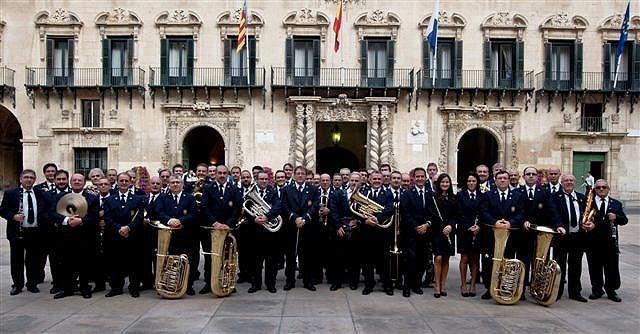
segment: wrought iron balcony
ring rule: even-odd
[[[7,67],[0,67],[0,102],[4,102],[5,93],[11,97],[12,105],[15,109],[15,86],[14,82],[15,72],[14,70]]]
[[[506,90],[533,90],[533,71],[526,71],[522,74],[515,71],[496,71],[474,70],[442,70],[422,69],[418,71],[419,84],[418,89],[461,89]]]
[[[57,68],[27,67],[25,70],[25,86],[30,87],[57,88],[96,88],[141,87],[145,85],[145,71],[140,68]]]
[[[414,86],[414,69],[395,69],[391,70],[383,69],[371,69],[364,71],[359,68],[301,68],[271,67],[271,86],[278,88],[282,87],[303,88],[348,88],[371,89],[407,89],[412,90]]]
[[[587,132],[607,132],[609,128],[609,118],[597,117],[582,117],[580,131]]]
[[[242,88],[259,88],[264,87],[265,68],[257,67],[249,73],[247,73],[247,68],[226,68],[222,67],[190,68],[185,67],[177,68],[172,67],[165,69],[158,67],[151,67],[149,73],[149,87],[178,87],[182,88],[203,87]],[[250,78],[250,84],[248,84],[248,78]]]
[[[571,90],[584,91],[613,92],[615,91],[624,92],[629,91],[636,92],[640,92],[640,73],[635,73],[619,72],[615,89],[613,84],[614,82],[615,72],[608,73],[604,72],[583,72],[581,78],[576,78],[573,72],[559,72],[553,71],[548,77],[545,72],[540,72],[536,74],[536,87],[540,90],[565,91],[573,91]]]

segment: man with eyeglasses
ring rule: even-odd
[[[595,195],[592,208],[596,210],[596,214],[594,219],[595,227],[592,246],[587,252],[587,256],[592,292],[589,298],[593,300],[602,297],[605,291],[609,300],[616,302],[622,302],[616,291],[621,285],[619,269],[619,263],[618,226],[627,225],[628,219],[623,211],[622,205],[618,200],[614,199],[609,196],[610,189],[607,181],[603,179],[599,179],[594,183]]]

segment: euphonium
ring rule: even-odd
[[[536,244],[536,253],[532,268],[530,291],[536,302],[544,306],[548,306],[555,302],[558,294],[561,275],[560,267],[555,260],[547,260],[550,245],[555,232],[550,228],[542,226],[532,227],[538,232]]]
[[[581,216],[580,226],[584,226],[587,222],[592,221],[595,216],[596,212],[596,210],[593,206],[593,200],[594,198],[593,189],[590,189],[587,195],[585,206],[585,210],[582,217]]]
[[[211,257],[212,261],[211,268],[211,279],[210,283],[212,292],[216,297],[224,297],[229,295],[234,291],[237,277],[238,259],[236,238],[227,230],[217,230],[210,227],[203,227],[210,230],[211,236]]]
[[[168,253],[172,232],[176,229],[156,221],[151,221],[150,225],[158,229],[158,236],[156,264],[155,289],[159,295],[165,298],[172,299],[180,298],[185,294],[188,285],[189,265],[189,261],[187,255],[183,254],[179,255],[169,255]]]
[[[359,217],[363,219],[367,219],[376,215],[384,210],[383,206],[368,198],[364,196],[358,191],[354,191],[350,198],[350,209],[352,213]],[[387,220],[381,223],[377,223],[377,226],[383,228],[388,228],[393,222],[393,216]]]
[[[495,243],[494,246],[494,252],[490,290],[490,294],[497,303],[507,305],[516,304],[522,295],[525,275],[525,267],[522,261],[515,259],[504,259],[503,257],[509,234],[509,229],[505,228],[501,228],[493,226]]]
[[[255,218],[256,217],[261,215],[265,215],[271,210],[271,206],[261,197],[257,190],[254,185],[245,196],[245,200],[243,203],[243,211]],[[271,232],[277,232],[281,228],[283,221],[279,214],[277,217],[271,220],[264,223],[263,226],[266,229]]]

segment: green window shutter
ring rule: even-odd
[[[422,49],[423,55],[422,74],[422,78],[419,79],[422,80],[422,87],[427,88],[431,88],[431,70],[430,47],[427,40],[423,40]]]
[[[319,84],[320,76],[320,40],[318,39],[314,39],[313,42],[313,74],[314,78],[313,79],[314,85],[318,85]]]
[[[515,70],[515,80],[516,78],[515,87],[518,88],[524,88],[524,41],[516,41],[515,44],[516,65]]]
[[[603,45],[603,80],[602,85],[605,90],[611,89],[612,85],[611,70],[611,43],[605,42]]]
[[[387,40],[387,44],[386,48],[387,54],[387,60],[386,87],[393,87],[397,86],[394,81],[394,76],[395,54],[395,41],[391,40]]]
[[[108,37],[102,40],[102,62],[103,72],[102,70],[103,76],[103,86],[110,86],[111,76],[111,41]]]
[[[187,70],[186,85],[192,85],[193,83],[194,69],[194,40],[192,39],[188,39],[187,42]]]
[[[130,82],[126,84],[130,84],[133,83],[133,70],[134,48],[134,42],[133,38],[128,38],[127,41],[127,53],[128,55],[126,65],[127,77],[129,81]]]
[[[231,75],[232,71],[231,66],[231,52],[235,52],[233,48],[234,39],[229,36],[224,40],[224,56],[223,60],[224,72],[224,81],[227,86],[231,84]]]
[[[68,46],[68,72],[67,85],[72,86],[74,85],[74,41],[73,39],[69,39],[67,40]]]
[[[491,68],[491,41],[485,41],[483,44],[483,56],[484,78],[484,88],[491,88],[493,85],[493,81],[492,79],[494,75],[497,75],[497,73],[492,73]]]
[[[635,91],[640,90],[640,43],[634,42],[632,45],[632,57],[633,61],[631,77],[632,79],[632,86]]]
[[[367,61],[368,61],[367,57],[368,41],[364,39],[360,41],[360,54],[361,76],[361,85],[366,87],[367,86],[368,70]]]
[[[249,71],[251,83],[251,85],[255,85],[257,81],[256,78],[256,41],[254,37],[249,37]]]
[[[552,69],[552,44],[550,43],[546,43],[544,44],[545,56],[545,66],[544,85],[545,89],[552,89],[552,71],[556,69]]]
[[[574,45],[574,89],[578,90],[582,89],[583,69],[583,43],[576,41]]]
[[[287,82],[293,81],[292,80],[292,76],[294,72],[293,51],[294,46],[294,42],[293,38],[287,38],[285,41],[285,54],[286,78]]]
[[[461,87],[462,85],[462,77],[463,55],[463,42],[461,41],[455,41],[455,64],[454,75],[453,77],[455,81],[454,80],[453,86],[456,87]]]
[[[46,69],[47,82],[47,86],[51,86],[53,83],[53,77],[54,73],[53,69],[54,63],[53,58],[54,40],[50,39],[46,39],[46,63],[47,71]],[[40,83],[37,80],[36,83]]]
[[[161,39],[160,42],[161,53],[160,54],[160,84],[163,85],[167,85],[168,83],[168,40],[166,39]]]

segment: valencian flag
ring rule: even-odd
[[[334,51],[335,52],[339,51],[340,43],[340,31],[342,19],[343,9],[343,1],[339,0],[339,2],[336,13],[335,20],[334,18],[333,30],[335,34]]]
[[[624,50],[625,44],[627,40],[628,36],[629,25],[630,17],[630,1],[628,1],[623,21],[621,25],[620,32],[620,36],[619,40],[617,44],[616,54],[617,62],[616,70],[613,87],[615,88],[617,82],[620,64],[620,58]]]
[[[247,0],[244,0],[239,23],[237,46],[236,52],[240,53],[244,47],[246,43],[247,37],[247,16],[248,12],[247,5]]]

